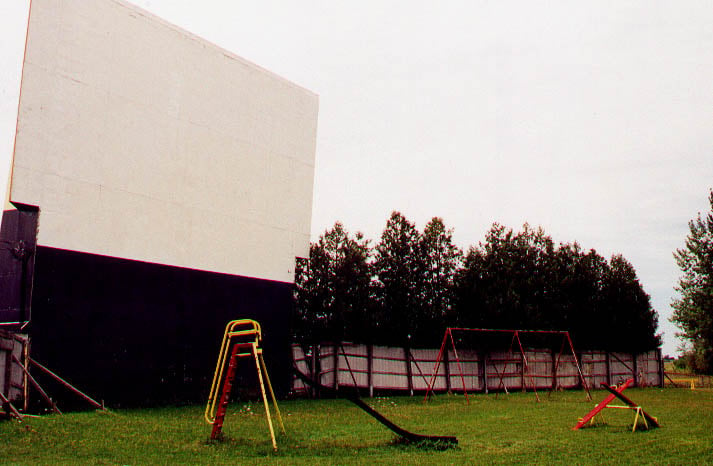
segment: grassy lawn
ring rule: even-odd
[[[713,392],[709,390],[665,389],[627,389],[626,394],[659,420],[662,428],[632,433],[633,412],[626,410],[605,410],[606,424],[573,432],[571,427],[607,394],[601,390],[593,392],[594,402],[587,402],[582,392],[567,392],[541,395],[542,402],[537,403],[532,393],[503,395],[473,395],[468,406],[462,396],[440,395],[427,404],[417,397],[374,398],[367,402],[404,428],[420,433],[458,436],[459,447],[444,451],[426,450],[399,444],[391,433],[346,400],[299,400],[280,403],[288,434],[278,439],[279,451],[273,453],[261,404],[237,402],[230,406],[224,429],[226,439],[216,443],[206,442],[211,428],[202,419],[203,406],[136,410],[122,410],[111,413],[89,412],[31,418],[25,424],[0,420],[0,464],[239,464],[243,465],[262,464],[542,464],[713,464]]]

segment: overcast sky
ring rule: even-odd
[[[442,217],[463,249],[481,242],[493,221],[518,229],[526,222],[541,227],[557,242],[576,242],[607,257],[619,252],[632,262],[659,315],[665,353],[673,354],[678,344],[668,318],[679,272],[671,253],[685,242],[688,221],[707,208],[707,195],[713,181],[713,8],[708,1],[533,2],[529,1],[358,1],[136,0],[134,4],[319,94],[320,104],[312,229],[313,240],[339,219],[352,232],[360,230],[376,242],[392,209],[401,211],[421,229],[432,216]],[[28,0],[0,1],[0,193],[4,185],[12,151]]]

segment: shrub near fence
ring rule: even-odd
[[[325,386],[332,388],[357,386],[373,396],[374,392],[406,392],[425,391],[433,375],[439,353],[438,349],[411,349],[347,343],[341,345],[327,344],[311,346],[306,352],[299,344],[292,347],[293,359],[297,368]],[[496,351],[486,352],[458,349],[457,356],[452,350],[448,351],[438,368],[433,387],[435,391],[463,392],[463,386],[469,392],[485,392],[502,390],[503,386],[509,390],[538,389],[567,389],[582,388],[573,356],[546,349],[526,348],[524,354],[528,364],[527,372],[520,352]],[[583,375],[590,388],[599,388],[601,383],[614,384],[633,378],[636,386],[663,386],[663,360],[659,349],[637,354],[596,351],[585,351],[577,353]],[[293,394],[309,392],[303,383],[295,378],[292,384]]]

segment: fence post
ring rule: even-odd
[[[333,368],[334,372],[334,390],[337,391],[339,386],[339,380],[338,376],[339,372],[339,349],[342,345],[335,343],[333,348],[334,352],[334,364]]]
[[[482,350],[478,352],[479,363],[478,366],[479,378],[481,379],[481,383],[483,387],[483,391],[486,395],[488,392],[486,371],[486,352]]]
[[[369,396],[370,398],[374,396],[373,377],[373,345],[369,344],[367,347],[367,372],[368,382]]]
[[[665,371],[661,348],[658,348],[656,351],[658,359],[658,365],[660,381],[659,387],[664,388],[665,384],[664,383],[664,377]]]
[[[608,351],[606,351],[605,366],[606,364],[606,375],[607,385],[612,386],[611,367],[611,353]]]
[[[320,398],[321,394],[319,388],[322,382],[321,377],[321,357],[320,353],[321,349],[321,345],[317,344],[313,344],[312,347],[311,374],[314,380],[318,382],[317,386],[312,388],[312,392],[315,398]]]
[[[633,365],[632,363],[633,371],[634,386],[639,388],[640,382],[638,374],[638,366],[637,355],[636,353],[632,353]]]
[[[552,376],[551,385],[551,390],[554,391],[557,389],[557,365],[556,358],[554,350],[552,350],[551,353],[551,372]]]
[[[448,353],[448,349],[446,346],[443,356],[444,367],[445,379],[445,384],[447,393],[451,393],[450,373],[449,362],[450,364]]]
[[[407,345],[404,349],[404,356],[406,365],[407,385],[409,392],[409,396],[413,396],[414,392],[413,389],[412,372],[411,363],[409,355],[410,355],[410,349]]]

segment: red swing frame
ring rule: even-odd
[[[445,331],[437,359],[425,394],[424,401],[426,401],[431,393],[435,393],[433,389],[441,362],[447,349],[447,344],[449,340],[455,356],[458,369],[461,380],[466,402],[469,403],[468,393],[466,387],[465,379],[452,332],[502,333],[512,335],[509,351],[512,355],[513,344],[517,341],[520,354],[521,354],[524,366],[524,370],[530,378],[537,401],[540,401],[532,374],[528,371],[528,363],[522,343],[520,339],[520,334],[539,334],[562,335],[562,345],[558,355],[554,370],[553,377],[556,377],[557,372],[562,354],[567,343],[574,360],[580,381],[586,392],[588,400],[591,400],[591,394],[587,383],[583,375],[580,364],[575,351],[568,331],[548,330],[525,330],[503,329],[462,328],[456,327],[448,327]],[[505,371],[500,374],[498,387],[507,390],[503,382]]]

